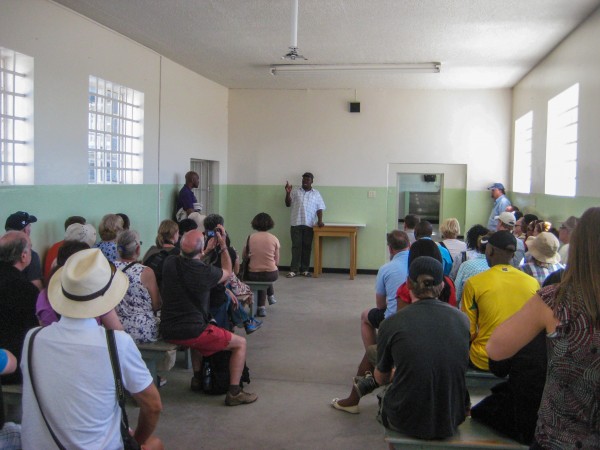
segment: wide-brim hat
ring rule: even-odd
[[[61,315],[72,318],[92,318],[100,316],[110,311],[122,300],[129,286],[129,281],[126,275],[109,262],[99,249],[86,249],[78,252],[69,257],[64,266],[57,270],[51,279],[48,288],[48,298],[53,309]]]
[[[528,242],[528,252],[537,260],[544,263],[553,264],[560,262],[561,258],[558,252],[559,245],[560,245],[558,240],[551,232],[543,232],[539,234],[532,240]]]

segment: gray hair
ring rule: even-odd
[[[26,234],[22,231],[10,230],[0,237],[0,262],[4,262],[13,265],[20,261],[22,253],[26,251],[30,246],[30,242]]]
[[[117,239],[117,249],[121,258],[126,259],[130,259],[136,256],[136,251],[137,247],[140,242],[139,233],[134,230],[125,230],[120,232]]]

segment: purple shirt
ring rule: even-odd
[[[177,210],[182,207],[184,210],[193,209],[194,203],[197,203],[197,200],[191,189],[185,185],[184,185],[180,191],[178,196],[177,203]]]

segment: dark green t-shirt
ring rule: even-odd
[[[425,299],[413,303],[381,323],[378,335],[378,369],[382,372],[390,372],[392,368],[396,368],[393,380],[383,399],[383,413],[391,425],[404,434],[424,439],[446,438],[453,435],[465,418],[465,404],[466,394],[465,375],[469,359],[469,322],[467,317],[456,308],[436,299]]]

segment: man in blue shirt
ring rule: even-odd
[[[494,205],[490,214],[488,222],[488,229],[493,232],[497,231],[497,216],[500,216],[501,213],[505,211],[508,206],[511,206],[511,202],[505,195],[505,189],[503,184],[497,182],[486,188],[491,191],[491,198],[494,199]]]
[[[385,319],[396,313],[397,309],[396,293],[399,287],[406,281],[408,270],[408,258],[410,245],[408,236],[404,231],[394,230],[387,234],[387,245],[390,257],[390,261],[380,267],[377,275],[375,288],[376,290],[376,308],[364,310],[361,316],[361,334],[365,349],[376,343],[376,337],[375,330],[379,328],[380,323]]]

